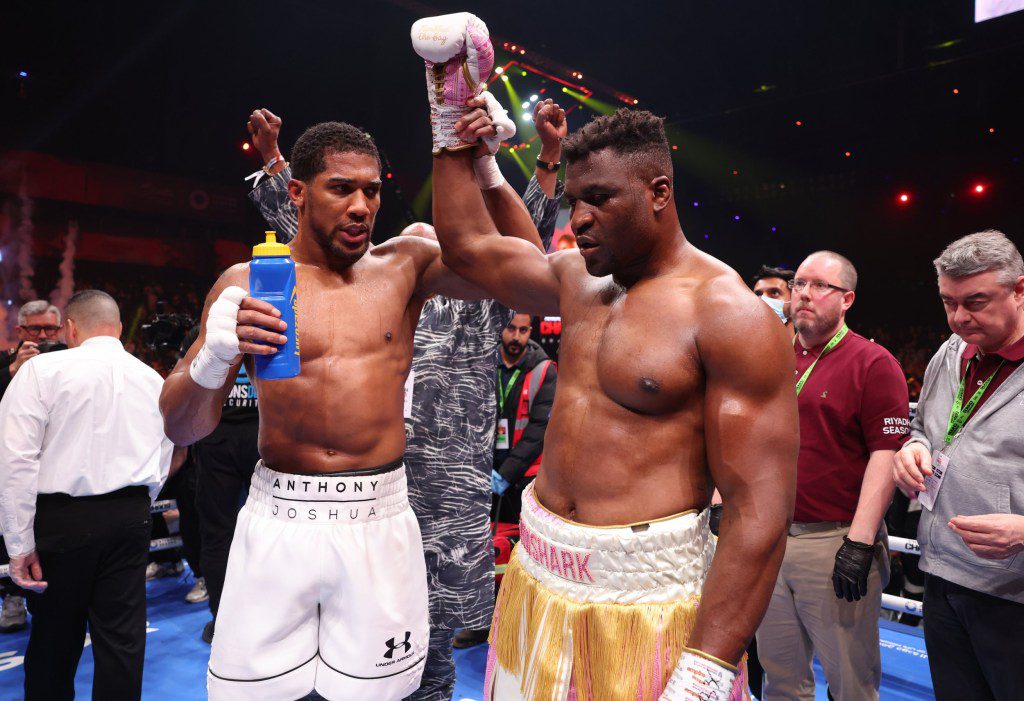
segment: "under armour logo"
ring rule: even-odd
[[[825,399],[826,398],[827,398],[828,391],[826,390],[821,393],[821,398]]]
[[[411,635],[411,631],[406,631],[403,641],[396,643],[396,638],[393,637],[385,642],[388,648],[388,650],[384,653],[384,657],[388,659],[392,658],[395,651],[399,648],[403,648],[401,653],[408,653],[412,648],[410,641]]]

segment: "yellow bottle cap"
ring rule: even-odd
[[[276,242],[276,231],[265,231],[266,241],[253,247],[253,256],[258,257],[285,256],[290,256],[290,248],[286,244]]]

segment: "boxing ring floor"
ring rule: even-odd
[[[193,583],[187,569],[184,576],[147,582],[148,620],[143,696],[146,701],[198,701],[205,698],[205,673],[210,647],[200,640],[201,630],[210,617],[206,603],[190,605],[184,602],[184,597]],[[880,697],[882,701],[933,699],[922,630],[882,620],[881,625],[881,652],[883,675]],[[28,639],[28,629],[17,633],[0,635],[0,701],[21,701],[23,680],[22,662]],[[481,701],[486,647],[482,645],[466,650],[456,650],[457,679],[454,701]],[[90,699],[93,665],[91,650],[87,647],[82,656],[76,680],[76,697]],[[817,684],[816,701],[826,699],[825,680],[819,665],[815,662]]]

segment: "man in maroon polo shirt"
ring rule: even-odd
[[[765,616],[756,637],[766,676],[762,699],[814,699],[813,655],[818,655],[835,701],[877,699],[881,675],[878,624],[882,590],[889,575],[882,519],[895,490],[891,472],[892,456],[901,446],[909,426],[907,385],[901,367],[888,351],[847,328],[844,315],[854,302],[858,274],[850,261],[834,252],[822,251],[807,256],[792,281],[792,313],[797,335],[794,342],[801,442],[798,462],[797,497],[784,560]]]

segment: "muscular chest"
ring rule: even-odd
[[[327,358],[363,360],[378,354],[411,358],[413,326],[409,322],[411,290],[402,288],[401,282],[379,277],[361,276],[345,281],[307,273],[300,268],[297,275],[297,318],[301,359],[304,364]]]
[[[689,304],[680,300],[669,301],[652,291],[633,291],[616,295],[597,294],[587,303],[578,305],[573,311],[577,319],[569,319],[563,327],[562,352],[570,359],[565,363],[581,370],[581,379],[618,404],[635,412],[658,415],[677,411],[694,397],[703,380],[694,345],[692,325],[687,323]]]

